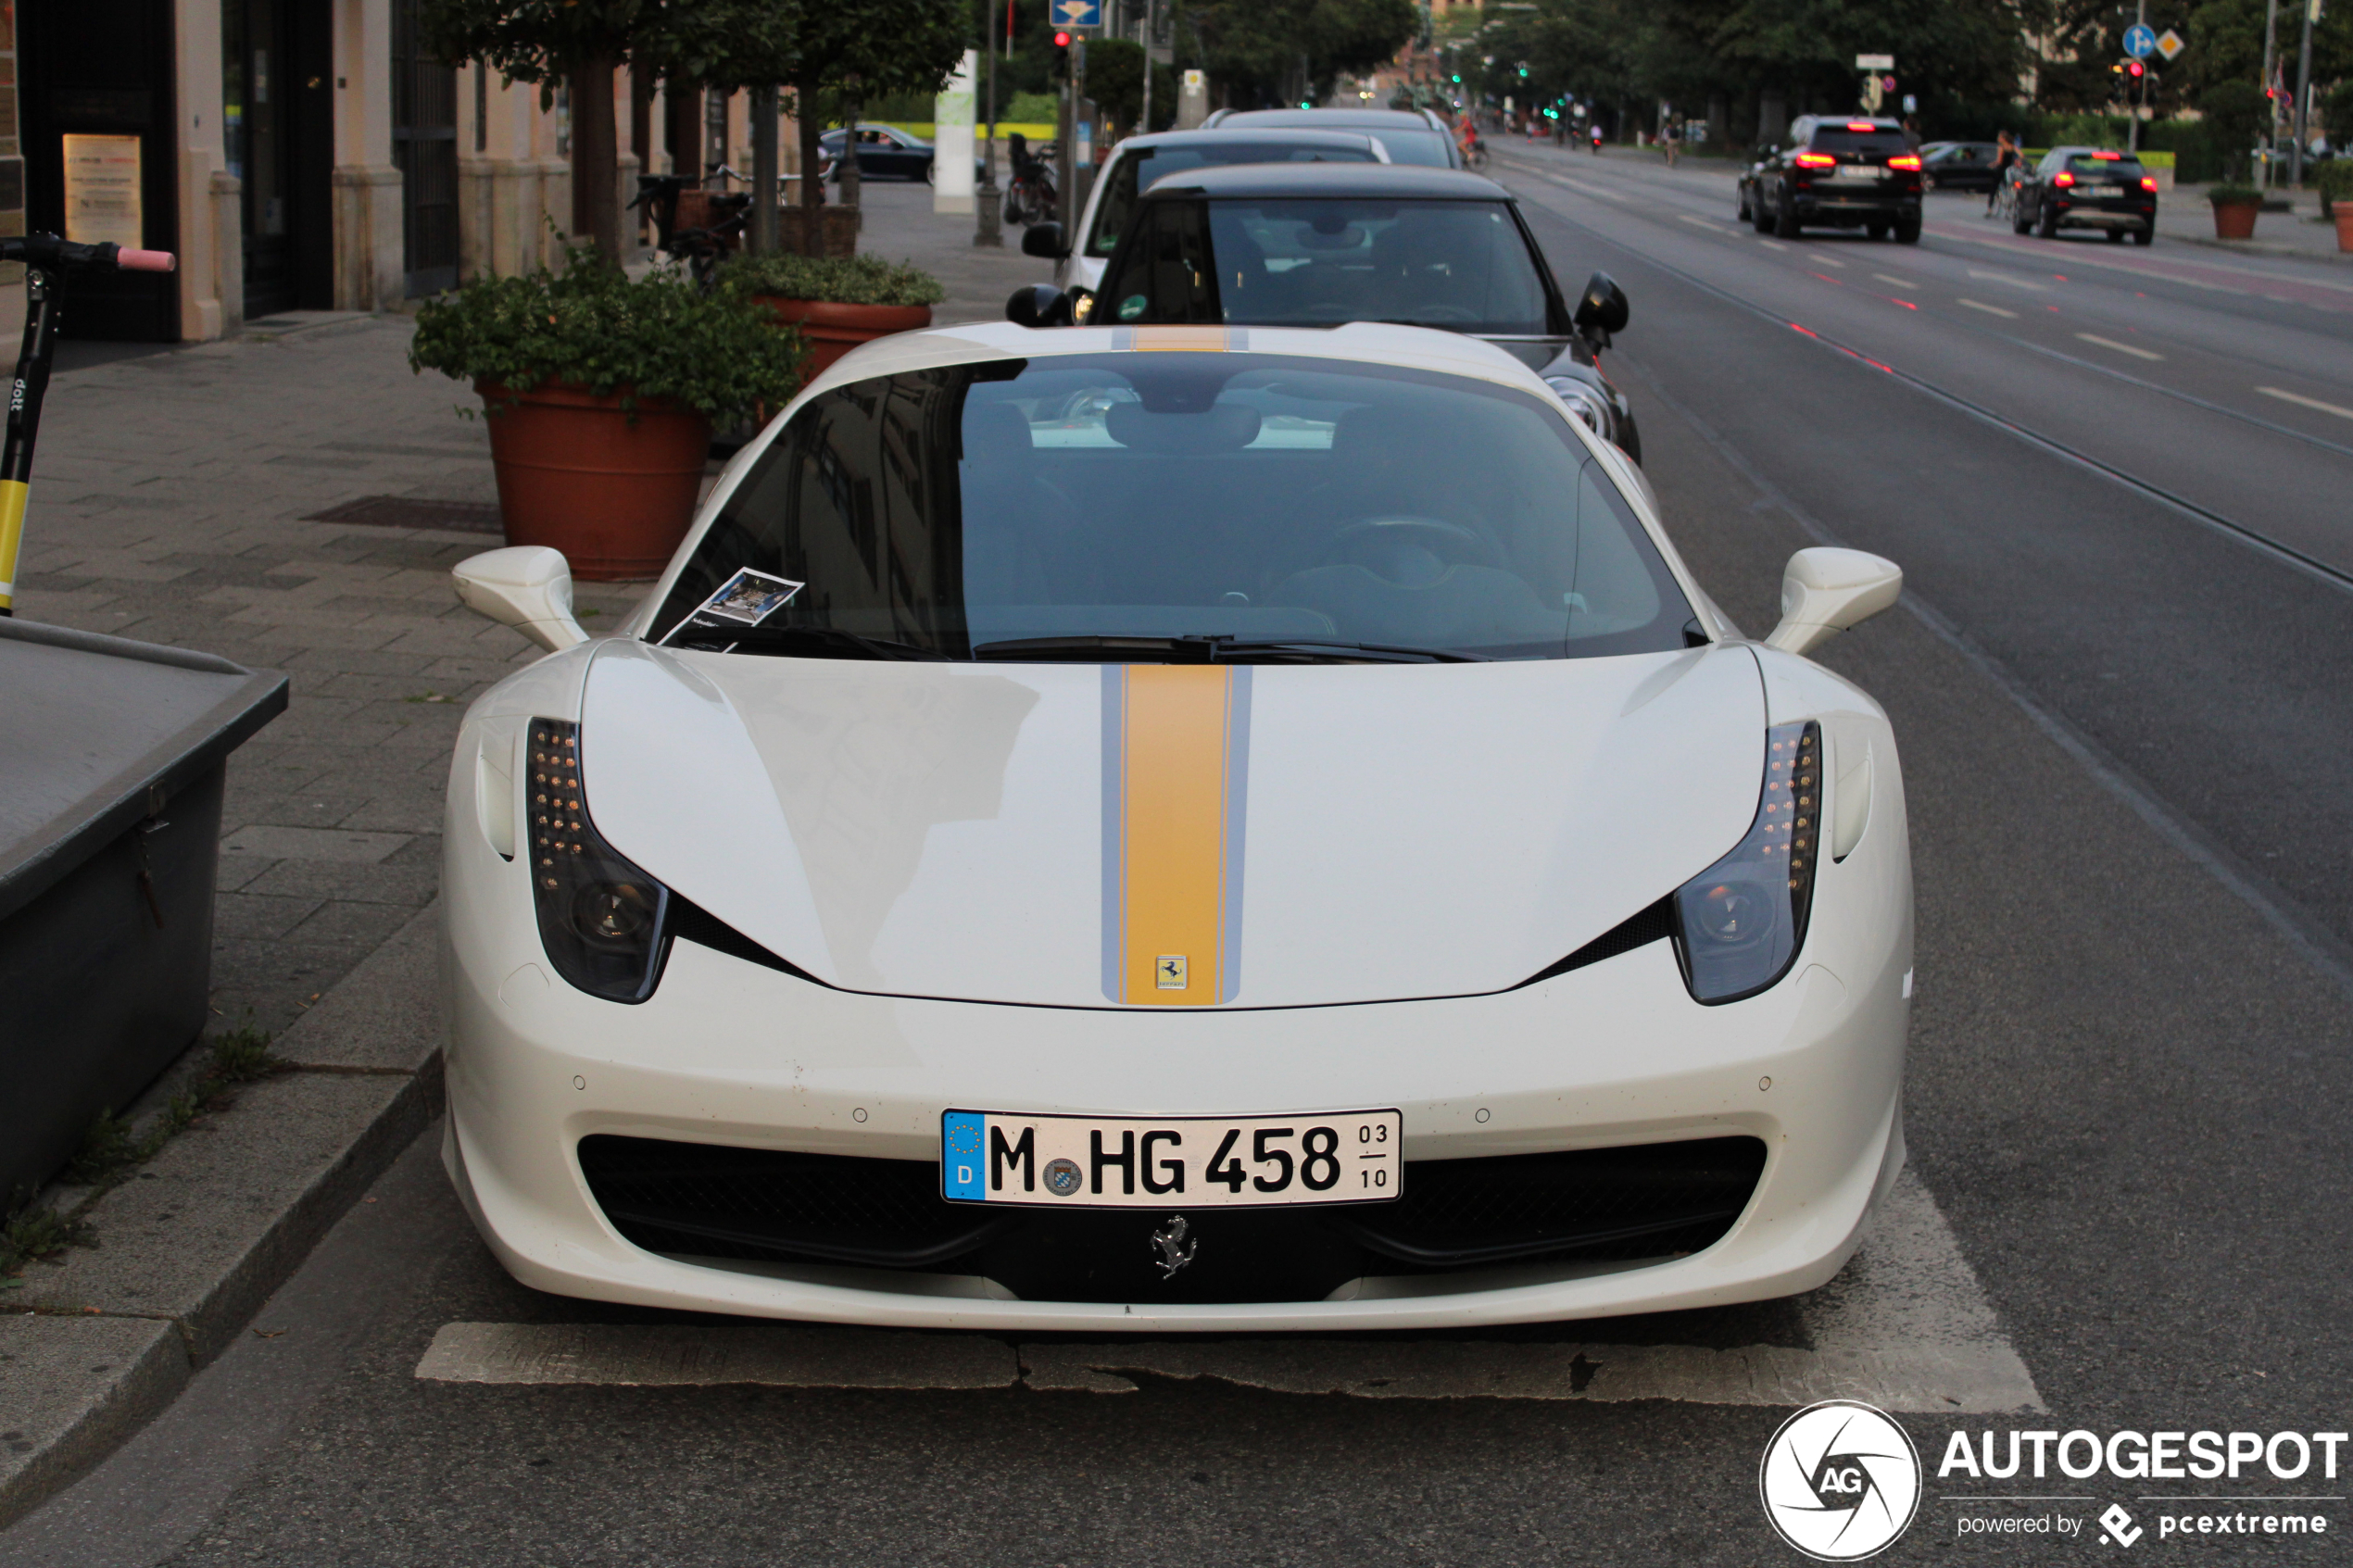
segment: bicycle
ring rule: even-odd
[[[13,594],[27,508],[31,464],[40,418],[51,372],[65,277],[69,270],[172,272],[177,261],[171,253],[123,248],[112,243],[76,244],[49,233],[0,239],[0,260],[24,264],[28,312],[0,448],[0,616],[13,616]]]
[[[1048,143],[1031,150],[1016,133],[1008,146],[1013,168],[1003,205],[1004,220],[1026,225],[1051,217],[1058,209],[1058,192],[1053,167],[1055,146]]]
[[[2009,223],[2016,229],[2017,208],[2017,189],[2022,171],[2019,166],[2012,166],[2004,174],[1994,192],[1986,217]]]
[[[1483,171],[1489,167],[1490,156],[1487,144],[1483,138],[1473,138],[1466,154],[1466,167],[1476,171]]]

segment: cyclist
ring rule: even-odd
[[[2005,188],[2009,171],[2022,163],[2019,147],[2011,132],[2005,130],[1997,133],[1997,149],[1994,183],[1990,188],[1984,216],[1990,218],[1994,215],[1997,199]]]
[[[1473,114],[1466,111],[1459,119],[1456,133],[1457,145],[1466,167],[1478,167],[1481,161],[1482,144]]]
[[[1602,149],[1604,135],[1602,128],[1596,117],[1590,124],[1590,140],[1592,153],[1598,157]]]

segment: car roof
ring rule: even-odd
[[[1306,109],[1269,109],[1224,112],[1216,117],[1213,124],[1216,129],[1265,126],[1354,126],[1437,131],[1441,129],[1419,111],[1351,108],[1314,108]]]
[[[1313,163],[1223,166],[1173,173],[1143,194],[1144,200],[1162,200],[1182,195],[1204,194],[1213,197],[1354,197],[1511,201],[1510,194],[1491,180],[1465,171],[1414,165]]]
[[[1367,130],[1313,129],[1268,126],[1222,127],[1165,132],[1128,136],[1116,144],[1121,147],[1153,147],[1220,144],[1245,137],[1301,146],[1329,146],[1363,149],[1378,145],[1378,141]]]

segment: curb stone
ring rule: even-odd
[[[414,916],[275,1043],[294,1071],[244,1086],[232,1108],[179,1135],[139,1171],[84,1211],[98,1245],[71,1250],[60,1266],[34,1265],[19,1290],[0,1299],[0,1515],[3,1528],[76,1480],[169,1404],[195,1372],[219,1355],[333,1224],[441,1110],[443,1083],[435,959],[441,912],[436,902]]]

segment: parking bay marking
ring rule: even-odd
[[[2074,335],[2080,340],[2100,346],[2151,361],[2162,361],[2165,357],[2161,354],[2088,332],[2078,332]]]
[[[2267,386],[2259,386],[2255,389],[2259,393],[2303,407],[2329,413],[2353,420],[2353,408],[2309,397],[2282,389]]]
[[[2018,312],[1959,296],[1957,301],[1960,306],[2011,320],[2018,319]]]
[[[1651,1399],[1724,1405],[1799,1406],[1831,1398],[1856,1399],[1893,1411],[1953,1414],[2043,1410],[2032,1375],[2006,1337],[1932,1197],[1906,1172],[1879,1215],[1871,1236],[1840,1276],[1799,1304],[1813,1349],[1761,1345],[1728,1348],[1573,1340],[1541,1343],[1424,1339],[1365,1341],[1309,1335],[1210,1340],[1191,1337],[1016,1344],[988,1335],[785,1324],[728,1325],[451,1323],[440,1328],[414,1372],[419,1381],[503,1386],[780,1386],[912,1390],[996,1389],[1111,1393],[1136,1392],[1135,1374],[1181,1380],[1209,1379],[1273,1391],[1384,1399],[1491,1398],[1613,1402]]]

